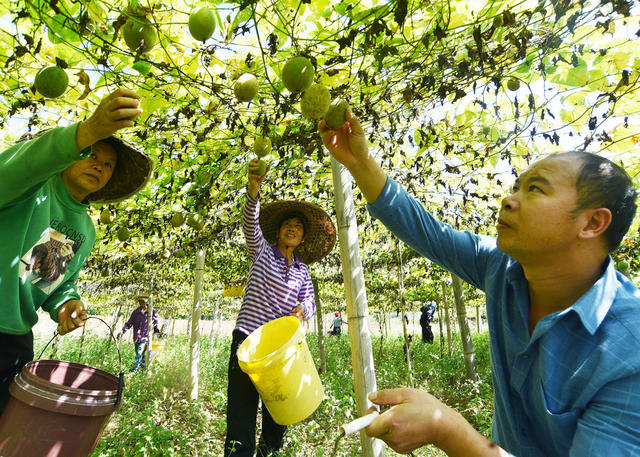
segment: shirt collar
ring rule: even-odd
[[[276,259],[280,258],[284,260],[286,265],[287,260],[278,248],[277,245],[273,245],[272,248]],[[291,265],[296,265],[296,266],[300,263],[297,257],[294,252],[293,257],[294,259]]]
[[[589,333],[593,335],[595,333],[607,314],[616,296],[616,286],[617,280],[614,264],[610,257],[607,258],[607,268],[599,279],[593,284],[591,288],[570,307],[558,313],[559,317],[573,310],[578,315],[583,325]],[[507,267],[507,279],[512,284],[520,280],[526,281],[522,267],[518,262],[514,261]]]
[[[513,283],[517,281],[525,279],[524,276],[524,272],[521,265],[516,261],[512,259],[509,259],[510,263],[506,269],[507,277],[508,282]]]
[[[63,181],[61,172],[53,177],[53,184],[56,191],[58,195],[59,201],[66,206],[77,211],[84,212],[88,207],[90,203],[87,197],[81,202],[79,202],[73,198]]]
[[[592,335],[595,333],[607,314],[616,296],[617,285],[616,273],[613,261],[608,256],[607,261],[608,263],[605,271],[602,275],[587,292],[569,308],[573,310],[578,314],[584,326]]]

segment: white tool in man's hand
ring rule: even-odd
[[[368,414],[346,424],[340,426],[341,431],[343,435],[348,435],[359,431],[368,426],[372,423],[375,418],[379,416],[379,411],[375,411]]]

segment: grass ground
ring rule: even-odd
[[[168,340],[162,356],[149,373],[127,374],[124,398],[120,409],[112,415],[93,456],[147,457],[194,456],[221,456],[225,434],[226,389],[227,379],[226,374],[229,346],[229,338],[206,339],[202,342],[198,401],[189,402],[189,344],[186,337],[180,336]],[[439,341],[432,345],[417,342],[412,345],[414,366],[413,375],[416,386],[425,389],[462,413],[475,427],[488,436],[491,423],[492,397],[487,334],[474,334],[477,369],[481,379],[477,382],[466,381],[464,374],[464,364],[459,343],[455,344],[453,357],[441,356]],[[282,451],[282,456],[330,456],[337,436],[337,426],[355,419],[355,405],[348,336],[325,338],[328,371],[320,374],[326,395],[317,411],[308,419],[289,428]],[[401,337],[376,339],[372,340],[378,389],[406,385],[408,376]],[[59,346],[57,358],[79,362],[115,373],[119,371],[117,355],[112,344],[107,350],[107,341],[90,336],[85,341],[82,357],[79,361],[79,339],[76,335],[65,337]],[[346,438],[340,442],[335,455],[343,457],[362,455],[358,434]],[[123,364],[127,372],[133,363],[133,345],[125,343],[121,347]],[[429,446],[413,452],[415,456],[443,456],[442,452]],[[316,334],[308,334],[307,341],[317,364],[319,359]],[[44,343],[40,340],[36,345],[36,354]],[[387,448],[387,456],[399,455]],[[47,358],[51,351],[47,350],[42,358]]]

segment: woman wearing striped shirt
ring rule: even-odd
[[[301,320],[310,318],[315,311],[313,286],[307,265],[297,257],[309,251],[293,251],[305,241],[321,248],[321,257],[307,256],[312,262],[318,260],[330,251],[335,241],[335,228],[333,235],[333,241],[327,251],[322,235],[318,237],[318,226],[326,227],[325,218],[333,228],[329,217],[319,208],[305,202],[285,201],[275,202],[265,206],[260,215],[259,192],[260,186],[266,175],[258,175],[257,159],[249,163],[247,199],[243,209],[243,229],[249,253],[252,261],[242,304],[233,333],[228,373],[227,433],[224,456],[252,457],[256,446],[255,431],[259,396],[250,379],[239,367],[236,352],[239,346],[252,331],[271,320],[288,315],[294,316]],[[258,456],[266,456],[280,449],[287,426],[276,424],[263,403],[262,408],[262,432],[258,445]],[[319,211],[322,216],[309,212],[310,208]],[[274,239],[275,245],[269,245],[268,239]],[[270,215],[270,220],[265,222],[266,214]]]

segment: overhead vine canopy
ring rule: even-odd
[[[125,136],[153,156],[156,167],[151,185],[134,199],[109,209],[117,216],[114,224],[98,224],[98,247],[91,262],[95,272],[115,263],[123,274],[135,260],[173,264],[182,262],[176,252],[202,242],[213,243],[215,253],[210,261],[215,282],[225,283],[241,277],[247,265],[237,261],[239,209],[246,180],[246,162],[252,158],[251,145],[255,135],[270,136],[275,150],[268,159],[272,170],[263,190],[263,199],[301,198],[331,209],[333,198],[329,160],[316,131],[316,123],[300,115],[300,95],[286,91],[279,75],[285,62],[293,56],[306,55],[315,67],[315,80],[329,87],[333,98],[344,97],[365,126],[371,144],[386,169],[443,218],[460,227],[490,232],[499,200],[514,173],[537,155],[558,150],[579,149],[605,154],[624,165],[637,181],[640,132],[638,113],[640,11],[630,0],[536,1],[379,1],[291,0],[222,2],[218,1],[154,0],[107,1],[97,0],[2,0],[0,43],[0,121],[6,147],[26,131],[85,119],[103,96],[121,86],[140,93],[144,112]],[[59,98],[45,99],[33,88],[36,72],[52,64],[64,68],[70,80],[69,88]],[[204,42],[194,40],[188,29],[189,14],[202,5],[214,11],[215,33]],[[131,18],[149,23],[154,38],[131,50],[121,32]],[[235,100],[233,82],[244,73],[258,76],[259,94],[249,103]],[[172,226],[167,222],[175,212],[206,214],[202,230]],[[364,242],[380,237],[366,216],[359,214]],[[114,241],[117,226],[133,228],[133,238],[126,243]]]

